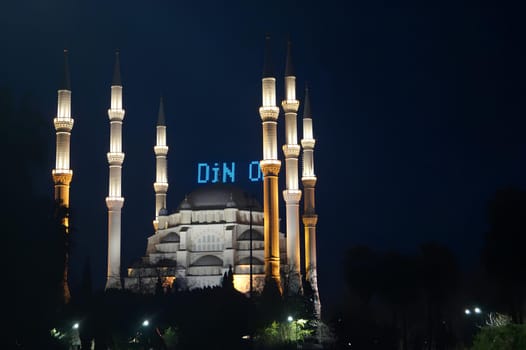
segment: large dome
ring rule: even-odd
[[[250,199],[252,194],[236,186],[228,184],[213,184],[200,187],[189,194],[180,204],[178,210],[186,208],[187,209],[197,210],[218,209],[223,209],[227,207],[234,207],[240,209],[249,209]],[[252,209],[261,210],[261,205],[254,197]]]

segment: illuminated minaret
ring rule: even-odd
[[[300,154],[300,147],[297,141],[297,113],[299,106],[299,102],[296,98],[296,78],[293,71],[291,56],[291,44],[289,40],[288,44],[285,73],[285,98],[282,102],[282,107],[285,114],[285,145],[283,145],[283,150],[286,166],[286,188],[283,192],[283,196],[286,204],[286,224],[287,246],[288,284],[288,294],[297,294],[302,292],[300,269],[300,246],[299,233],[300,229],[299,218],[299,202],[301,198],[301,192],[298,185],[298,158]]]
[[[109,193],[106,202],[108,209],[108,256],[107,279],[105,289],[116,288],[121,289],[120,268],[121,238],[121,210],[125,199],[121,195],[121,178],[122,166],[125,154],[122,151],[122,125],[125,113],[122,107],[122,87],[120,74],[119,57],[119,52],[116,52],[113,80],[111,87],[111,105],[108,114],[110,122],[110,149],[107,155],[109,166]]]
[[[155,219],[153,223],[155,231],[158,229],[158,216],[161,209],[166,209],[166,200],[168,187],[167,164],[167,159],[168,147],[166,143],[166,126],[163,101],[161,96],[160,101],[156,131],[156,144],[154,147],[154,151],[156,158],[156,180],[153,185],[155,193]]]
[[[264,209],[264,262],[265,280],[267,284],[272,279],[281,291],[280,266],[279,239],[278,177],[281,164],[277,156],[277,121],[279,113],[279,109],[276,105],[276,79],[272,76],[270,46],[270,38],[267,34],[266,39],[265,57],[262,82],[262,105],[259,109],[259,113],[262,120],[263,148],[263,160],[260,161],[260,167],[263,173]]]
[[[74,120],[71,116],[71,91],[68,61],[68,51],[64,49],[64,73],[62,85],[58,91],[57,114],[54,120],[54,125],[56,132],[56,160],[55,169],[52,170],[52,176],[54,183],[54,196],[55,202],[67,209],[69,208],[69,189],[73,174],[70,168],[70,143],[71,131],[74,124]],[[64,274],[62,283],[63,291],[63,297],[66,304],[70,299],[70,293],[68,285],[68,256],[66,251]],[[61,219],[66,233],[69,233],[69,222],[66,210],[66,216]]]
[[[313,130],[310,103],[308,90],[306,87],[303,114],[303,136],[301,143],[303,150],[303,168],[302,179],[304,194],[304,205],[303,222],[305,230],[305,257],[306,279],[310,285],[314,293],[314,303],[316,314],[320,319],[321,311],[321,307],[317,283],[316,246],[316,226],[318,217],[315,210],[315,187],[317,179],[314,172],[314,154],[315,140],[313,137]]]

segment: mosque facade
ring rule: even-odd
[[[108,252],[106,289],[121,288],[143,293],[152,293],[158,288],[183,290],[219,286],[227,275],[232,275],[235,288],[244,293],[260,292],[268,281],[274,281],[282,293],[303,294],[303,278],[313,290],[316,313],[321,314],[317,281],[315,187],[317,179],[314,170],[314,151],[315,143],[309,97],[307,88],[303,99],[302,138],[298,143],[297,116],[300,104],[296,96],[296,79],[292,65],[290,42],[287,50],[285,76],[285,93],[280,108],[276,103],[276,79],[271,69],[270,54],[270,38],[267,36],[262,81],[262,102],[259,111],[262,128],[262,159],[259,164],[263,177],[263,203],[255,202],[254,197],[234,185],[218,184],[204,186],[187,195],[173,213],[168,213],[166,202],[169,185],[167,162],[169,148],[166,137],[166,120],[162,98],[159,108],[156,143],[153,148],[156,159],[156,178],[153,184],[155,195],[155,213],[153,221],[153,234],[148,238],[145,255],[127,269],[126,276],[121,276],[121,210],[124,205],[124,197],[121,192],[122,168],[124,157],[122,150],[122,128],[125,112],[122,101],[124,92],[120,77],[119,53],[116,54],[114,74],[111,86],[111,99],[108,114],[110,129],[109,151],[107,155],[109,170],[109,187],[106,202],[108,210]],[[57,141],[56,166],[52,173],[55,185],[55,199],[69,205],[69,188],[73,172],[69,167],[69,144],[73,122],[71,115],[71,91],[66,60],[64,85],[59,89],[58,110],[55,124]],[[280,114],[284,116],[285,143],[282,147],[285,170],[280,173],[282,163],[278,155],[277,127]],[[286,232],[279,232],[279,211],[280,199],[284,201],[286,212]],[[279,195],[278,181],[284,172],[285,188]],[[301,263],[300,246],[304,243],[304,261]],[[299,166],[300,155],[302,159],[301,178]],[[302,224],[304,241],[300,241]],[[67,288],[67,268],[64,281]],[[303,209],[300,213],[300,204],[303,199]]]

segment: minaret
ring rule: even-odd
[[[297,113],[299,106],[299,102],[296,98],[296,78],[293,71],[291,55],[291,42],[288,42],[285,73],[285,98],[282,102],[282,107],[285,114],[285,145],[283,145],[283,150],[286,166],[286,188],[283,192],[283,196],[286,204],[286,224],[287,246],[288,282],[288,293],[292,295],[297,294],[302,292],[300,268],[300,246],[299,233],[300,229],[299,218],[299,202],[302,194],[299,189],[298,180],[298,159],[300,152],[300,147],[297,141]]]
[[[317,282],[316,245],[316,226],[318,217],[315,211],[315,187],[317,179],[314,172],[314,154],[315,140],[313,137],[313,128],[312,124],[310,103],[308,90],[306,87],[303,115],[303,139],[300,141],[303,148],[303,167],[302,180],[304,192],[304,207],[303,222],[305,230],[305,257],[306,279],[313,291],[314,295],[314,304],[317,317],[320,318],[321,312],[321,307]]]
[[[64,49],[64,72],[62,84],[58,91],[57,114],[54,120],[54,125],[56,132],[56,160],[55,169],[52,170],[52,176],[54,183],[54,196],[55,202],[66,209],[66,216],[61,218],[67,235],[69,232],[69,220],[67,216],[67,210],[69,207],[69,189],[73,174],[70,168],[70,143],[71,131],[74,124],[74,120],[71,116],[71,91],[68,61],[68,51]],[[68,283],[68,254],[66,251],[64,274],[62,283],[63,287],[63,297],[66,304],[70,299],[70,293]]]
[[[273,76],[271,67],[270,44],[270,38],[267,34],[266,39],[265,57],[262,84],[262,106],[258,109],[262,122],[263,146],[263,160],[260,161],[260,167],[263,173],[264,209],[264,261],[265,283],[273,280],[281,291],[280,266],[279,237],[278,177],[281,164],[277,157],[277,121],[279,113],[279,109],[276,105],[276,80]]]
[[[122,106],[122,87],[120,74],[119,55],[118,50],[116,53],[113,80],[111,87],[111,105],[108,114],[110,122],[110,149],[107,155],[109,166],[109,193],[106,202],[108,209],[108,257],[107,280],[105,289],[116,288],[121,289],[120,268],[121,238],[121,210],[125,199],[121,195],[121,178],[122,166],[125,156],[122,150],[122,124],[125,112]]]
[[[158,228],[158,217],[161,209],[166,209],[166,200],[168,187],[167,164],[167,159],[168,147],[166,143],[166,126],[163,99],[161,96],[160,101],[156,131],[156,144],[154,147],[154,151],[156,158],[156,180],[153,185],[155,193],[155,219],[153,223],[156,232]]]

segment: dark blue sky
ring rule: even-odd
[[[196,163],[202,161],[248,161],[261,159],[260,86],[265,32],[272,36],[274,65],[278,82],[278,101],[282,98],[286,38],[290,35],[300,98],[306,81],[310,86],[316,148],[319,278],[322,301],[340,296],[343,252],[353,244],[363,243],[379,249],[415,250],[420,243],[434,239],[451,247],[466,264],[476,260],[487,225],[486,204],[496,189],[506,186],[526,187],[526,130],[524,97],[525,65],[523,8],[503,2],[446,2],[349,1],[182,2],[156,1],[27,1],[0,4],[0,82],[20,93],[30,93],[49,122],[49,170],[34,177],[46,195],[53,196],[50,172],[54,165],[54,134],[51,123],[56,111],[56,91],[61,81],[62,49],[69,48],[74,122],[70,158],[74,174],[71,190],[71,205],[77,231],[72,254],[72,283],[78,282],[78,272],[87,255],[92,261],[95,286],[104,286],[107,245],[107,211],[104,200],[107,194],[109,127],[107,115],[115,49],[120,49],[126,116],[124,121],[123,220],[122,263],[125,267],[145,253],[146,238],[152,233],[155,125],[160,93],[164,95],[168,129],[170,189],[168,195],[168,209],[175,209],[186,193],[196,188]],[[280,146],[284,139],[283,118],[278,127]],[[250,185],[248,189],[260,194],[260,187]]]

